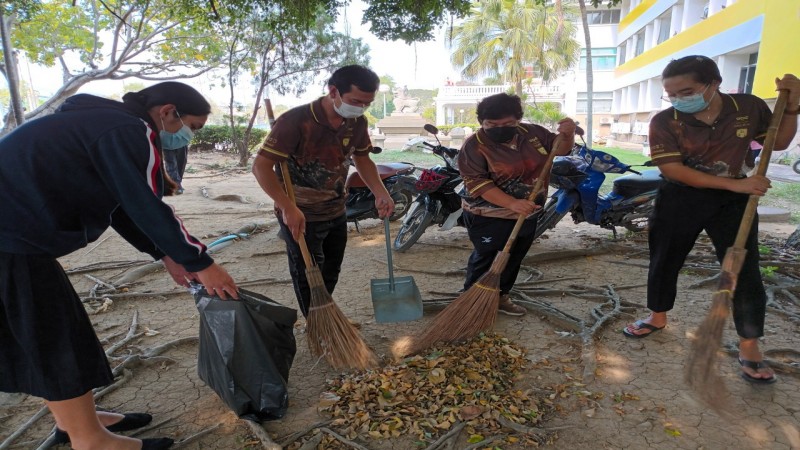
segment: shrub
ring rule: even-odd
[[[237,153],[231,134],[231,127],[226,125],[208,125],[195,132],[194,137],[190,145],[192,150],[199,151],[219,151],[231,153]],[[257,128],[252,128],[251,131],[249,145],[249,151],[252,152],[260,145],[268,133],[268,130]],[[241,139],[246,129],[244,126],[236,126],[237,138]]]

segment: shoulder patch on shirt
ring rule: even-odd
[[[547,152],[543,147],[540,141],[537,137],[533,137],[528,140],[540,154],[545,155],[547,155]]]
[[[736,130],[736,136],[740,138],[743,138],[747,136],[747,129],[745,128],[740,128]]]

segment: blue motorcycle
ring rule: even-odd
[[[557,188],[543,208],[537,223],[536,237],[555,226],[567,213],[571,213],[574,223],[587,222],[612,230],[616,239],[616,227],[621,226],[634,232],[646,231],[648,224],[648,220],[653,210],[658,189],[663,181],[659,170],[645,170],[640,173],[610,154],[597,150],[589,149],[585,144],[576,148],[572,155],[555,157],[551,171],[550,185]],[[627,172],[633,173],[614,180],[611,192],[601,196],[599,190],[606,177],[606,173],[622,174]]]

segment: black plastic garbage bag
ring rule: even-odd
[[[278,419],[285,415],[288,405],[287,385],[289,373],[296,351],[296,345],[293,330],[297,317],[297,311],[282,305],[262,295],[242,289],[239,290],[239,300],[222,300],[216,296],[208,294],[202,286],[196,285],[191,288],[200,314],[198,369],[199,376],[239,417],[260,421]]]

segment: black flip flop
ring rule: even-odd
[[[638,329],[643,329],[650,330],[649,332],[641,334],[634,334],[627,331],[627,327],[622,330],[623,333],[626,337],[639,339],[647,337],[658,331],[663,329],[666,327],[657,327],[645,322],[642,320],[637,320],[633,325]]]
[[[753,377],[746,373],[747,372],[741,371],[741,376],[744,380],[754,384],[774,384],[777,380],[777,375],[773,374],[773,376],[769,378],[757,378]],[[745,367],[752,369],[756,371],[759,369],[767,368],[769,366],[762,361],[755,362],[755,361],[744,360],[740,358],[738,359],[740,366]]]

